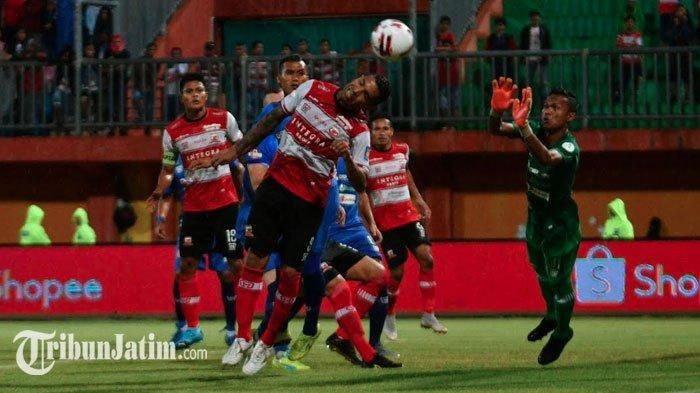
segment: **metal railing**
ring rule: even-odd
[[[579,99],[578,127],[700,127],[700,85],[697,72],[700,68],[698,47],[680,48],[651,48],[625,51],[607,50],[510,51],[442,54],[417,53],[412,67],[408,58],[396,63],[386,63],[371,55],[351,56],[310,56],[306,58],[310,76],[343,85],[362,73],[385,73],[393,84],[393,94],[378,110],[404,127],[433,129],[440,125],[453,125],[460,129],[480,129],[486,125],[492,78],[501,75],[511,76],[520,87],[533,86],[535,102],[534,118],[548,89],[561,86],[575,93]],[[80,63],[0,62],[0,135],[45,135],[51,133],[122,133],[131,128],[162,128],[180,113],[178,80],[184,72],[198,70],[204,74],[209,84],[209,105],[225,107],[233,113],[245,131],[260,108],[266,92],[275,86],[280,57],[251,57],[237,58],[232,57],[175,59],[85,60]]]

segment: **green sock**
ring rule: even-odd
[[[538,275],[538,280],[542,296],[546,303],[546,314],[544,318],[548,320],[553,320],[553,321],[557,319],[557,310],[554,292],[552,286],[547,278]]]
[[[574,306],[574,294],[570,277],[565,282],[557,287],[556,302],[557,326],[552,335],[561,338],[568,337],[570,329],[570,322],[572,317]]]

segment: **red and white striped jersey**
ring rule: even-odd
[[[369,160],[370,164],[367,190],[372,202],[373,214],[378,227],[381,231],[388,230],[421,220],[420,215],[412,203],[408,186],[407,167],[409,156],[409,146],[404,143],[394,143],[388,151],[381,151],[371,148]]]
[[[279,144],[278,152],[267,173],[288,190],[300,198],[311,203],[325,204],[339,155],[332,149],[331,144],[335,139],[350,141],[353,160],[362,169],[367,169],[369,156],[369,129],[361,117],[341,113],[336,105],[335,96],[338,86],[317,80],[309,80],[301,85],[292,93],[284,98],[281,103],[281,108],[293,117],[286,127]]]
[[[163,163],[167,165],[174,165],[178,155],[182,158],[185,174],[185,191],[183,201],[183,210],[187,212],[210,211],[239,201],[232,179],[229,165],[222,165],[215,168],[205,168],[194,170],[190,170],[193,161],[202,158],[211,157],[221,150],[226,149],[243,137],[235,119],[231,113],[221,109],[208,108],[204,117],[196,121],[189,121],[183,116],[170,123],[163,134],[163,148],[164,154]]]
[[[619,34],[618,33],[616,44],[617,48],[622,50],[626,49],[630,49],[641,48],[643,44],[642,36],[640,32],[624,32]],[[621,58],[623,62],[628,64],[633,63],[639,63],[641,60],[640,55],[636,54],[622,54]]]

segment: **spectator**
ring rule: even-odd
[[[549,31],[545,26],[541,24],[541,13],[535,9],[530,12],[530,25],[526,26],[521,30],[520,41],[520,49],[533,51],[548,50],[552,49],[551,37]],[[548,57],[544,56],[533,55],[526,57],[525,61],[527,66],[527,84],[534,87],[534,92],[539,95],[539,99],[546,96],[549,89],[547,66],[549,61]],[[537,78],[537,84],[534,83]],[[534,99],[533,102],[539,102]]]
[[[460,104],[461,98],[460,89],[459,60],[456,58],[443,58],[438,61],[439,106],[441,116],[458,116],[460,111]],[[456,40],[454,34],[451,30],[451,18],[447,15],[440,18],[437,36],[436,49],[437,53],[451,53],[457,51]]]
[[[622,72],[621,90],[619,86],[615,96],[620,98],[620,95],[625,94],[628,85],[631,79],[633,89],[633,93],[636,93],[639,82],[642,76],[642,69],[641,56],[638,54],[622,54],[620,57]],[[629,14],[625,19],[625,29],[617,37],[616,46],[620,51],[624,51],[628,49],[635,49],[643,47],[642,35],[637,29],[635,25],[635,18]]]
[[[44,211],[38,205],[30,205],[28,208],[25,224],[21,228],[19,232],[19,244],[23,246],[42,245],[50,245],[51,241],[42,225],[42,222],[45,215]]]
[[[625,30],[627,21],[627,17],[632,16],[636,23],[638,30],[643,33],[646,33],[645,26],[645,19],[644,13],[642,9],[638,4],[637,0],[626,0],[625,5],[623,11],[624,16],[620,26],[620,30]]]
[[[89,224],[89,219],[86,210],[82,208],[77,208],[72,215],[72,221],[75,226],[75,230],[72,241],[73,245],[94,245],[96,242],[96,234],[93,228]]]
[[[149,123],[153,121],[157,68],[156,63],[152,62],[156,49],[156,43],[151,43],[147,45],[146,50],[141,59],[143,62],[135,64],[134,74],[133,93],[132,98],[138,117],[138,121]],[[146,134],[150,134],[150,126],[146,124],[145,129]]]
[[[234,50],[233,75],[231,101],[232,114],[238,119],[240,118],[240,110],[241,94],[246,91],[241,84],[242,78],[242,72],[241,59],[248,57],[247,56],[247,46],[242,42],[236,42]]]
[[[602,239],[609,239],[632,240],[634,239],[634,231],[633,226],[627,217],[624,203],[620,198],[616,198],[608,204],[608,212],[609,216],[605,223]]]
[[[188,72],[189,67],[187,63],[173,63],[168,65],[165,74],[165,86],[166,104],[164,117],[168,122],[173,120],[181,113],[181,105],[179,99],[179,82],[183,75]],[[173,47],[171,50],[170,57],[174,60],[182,58],[182,49],[179,47]]]
[[[107,83],[103,86],[108,86],[111,90],[110,100],[104,108],[112,114],[111,119],[114,122],[124,122],[126,119],[126,105],[128,76],[126,64],[118,64],[111,67],[103,67]],[[127,59],[131,58],[130,52],[126,49],[126,44],[121,34],[116,34],[111,37],[110,46],[110,51],[106,58],[116,60]],[[122,127],[117,127],[120,135],[126,135],[126,128]],[[112,129],[109,134],[114,134],[116,129]],[[110,119],[110,115],[105,115],[104,119]]]
[[[44,47],[54,56],[56,52],[56,37],[57,33],[56,26],[56,21],[57,11],[56,0],[48,0],[41,14],[41,30]]]
[[[310,54],[308,43],[306,39],[303,38],[297,41],[297,53],[305,62],[307,57],[313,54],[311,52]]]
[[[314,69],[314,77],[319,80],[332,83],[336,85],[340,85],[340,71],[342,68],[342,64],[335,60],[326,58],[315,62],[313,69]],[[332,57],[337,56],[337,52],[331,49],[330,41],[324,37],[319,43],[319,55],[327,57]]]
[[[517,48],[516,42],[511,34],[506,33],[506,22],[505,18],[495,18],[495,32],[490,35],[489,36],[486,41],[485,49],[491,51],[506,51],[518,49]],[[504,56],[502,57],[494,57],[494,79],[503,76],[512,78],[514,75],[513,71],[515,66],[514,61],[516,59]]]
[[[107,6],[103,6],[100,10],[99,14],[95,23],[94,32],[94,36],[99,38],[103,36],[103,33],[107,37],[113,37],[113,17],[111,8]]]
[[[111,37],[107,32],[103,31],[97,36],[96,49],[96,57],[99,59],[103,59],[109,57],[110,49],[110,41]]]
[[[0,25],[2,28],[4,37],[5,37],[10,41],[6,43],[11,46],[8,48],[14,48],[16,32],[21,26],[23,21],[24,15],[25,0],[3,0],[5,1],[0,3],[2,18]],[[8,52],[13,52],[12,50],[8,50]]]
[[[22,54],[20,59],[24,61],[42,62],[44,66],[22,67],[22,88],[23,94],[20,101],[21,111],[21,117],[20,124],[29,125],[39,125],[42,121],[42,114],[45,109],[45,102],[43,94],[44,90],[44,75],[48,65],[46,65],[47,55],[37,40],[33,39],[28,41],[27,48]],[[36,136],[48,134],[45,129],[35,128],[29,133]]]
[[[65,134],[66,130],[64,128],[73,107],[72,91],[74,86],[74,53],[72,49],[66,48],[61,53],[56,71],[56,87],[53,93],[52,99],[54,115],[54,119],[57,129],[58,134]]]
[[[650,220],[648,228],[646,235],[646,239],[651,240],[657,240],[661,238],[661,234],[663,226],[662,221],[659,217],[654,216]]]
[[[25,28],[19,28],[16,33],[15,38],[13,49],[13,53],[15,57],[21,57],[26,49],[28,45],[28,38],[27,33]]]
[[[268,75],[269,63],[261,59],[256,59],[249,62],[247,76],[248,76],[247,95],[248,106],[247,111],[248,118],[252,119],[260,108],[264,97],[269,86]],[[254,41],[251,47],[251,54],[254,56],[264,56],[264,44],[260,41]]]
[[[679,101],[681,100],[682,88],[686,88],[689,81],[691,69],[690,55],[688,51],[680,51],[670,54],[668,76],[671,83],[671,90],[673,94]],[[684,13],[682,8],[677,8],[677,11],[672,20],[672,25],[667,34],[667,42],[670,47],[690,47],[693,40],[693,32],[687,17],[687,13]],[[687,95],[687,89],[685,91]]]
[[[14,104],[17,94],[17,76],[15,67],[4,67],[3,63],[9,61],[12,57],[4,48],[1,44],[0,47],[0,125],[6,125],[13,122],[13,110]],[[14,133],[11,129],[6,131],[0,131],[0,136],[14,136]]]
[[[207,86],[208,104],[209,106],[218,107],[225,107],[225,103],[223,97],[220,96],[222,79],[225,72],[225,67],[223,63],[216,60],[218,56],[216,55],[215,50],[216,47],[214,41],[209,41],[205,43],[204,50],[204,55],[208,60],[199,63],[199,71],[204,77]]]
[[[658,11],[660,15],[660,30],[661,36],[666,43],[668,44],[669,33],[673,26],[673,18],[678,8],[679,4],[679,0],[659,0]]]
[[[95,121],[95,115],[97,112],[97,107],[99,91],[100,78],[98,65],[93,63],[91,64],[81,64],[81,112],[84,121],[91,122]],[[84,47],[83,54],[85,59],[90,60],[95,59],[96,53],[95,44],[91,43],[87,43]]]
[[[292,53],[291,45],[287,43],[284,43],[281,48],[280,52],[280,56],[284,58],[285,57],[290,56]]]

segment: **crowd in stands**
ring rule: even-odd
[[[0,125],[26,125],[12,130],[0,129],[0,136],[63,134],[72,132],[77,93],[82,122],[95,125],[83,133],[125,134],[129,122],[142,123],[147,134],[156,122],[170,121],[180,113],[178,83],[183,74],[192,71],[202,72],[207,82],[210,106],[226,107],[239,117],[241,92],[245,92],[247,105],[244,111],[249,120],[254,118],[266,95],[277,90],[275,78],[278,65],[260,56],[286,56],[295,52],[307,61],[312,78],[340,84],[349,64],[333,57],[339,56],[328,39],[322,38],[313,52],[308,40],[300,39],[295,44],[283,44],[279,51],[270,51],[261,40],[250,43],[236,42],[234,49],[234,61],[226,63],[219,59],[217,44],[211,41],[205,43],[201,53],[184,53],[180,47],[170,48],[168,63],[152,62],[157,45],[150,43],[139,58],[134,58],[126,48],[124,37],[114,30],[112,10],[108,6],[85,5],[83,9],[83,63],[79,71],[79,91],[76,92],[73,41],[62,30],[62,18],[72,18],[72,13],[62,14],[55,0],[0,0]],[[530,20],[517,37],[507,32],[507,20],[503,17],[495,18],[493,33],[486,39],[484,49],[493,51],[565,49],[556,47],[556,41],[536,9],[529,14]],[[677,0],[659,0],[658,41],[669,48],[696,45],[700,29],[696,29],[689,11]],[[463,61],[448,56],[437,60],[438,115],[448,118],[460,116],[462,109]],[[520,65],[524,67],[526,80],[540,96],[549,89],[549,56],[529,55],[518,61],[506,56],[492,58],[493,76],[513,76]],[[642,48],[649,38],[639,27],[646,20],[635,0],[619,0],[624,7],[624,19],[619,35],[611,40],[619,50]],[[614,93],[616,99],[631,86],[636,89],[643,77],[642,56],[631,52],[618,56],[623,76]],[[459,50],[449,16],[442,16],[435,34],[436,53],[451,53]],[[692,66],[690,55],[670,56],[671,79],[687,85]],[[355,75],[387,72],[382,62],[359,58],[355,63]],[[105,67],[92,59],[136,59],[132,64],[112,63]],[[348,54],[370,55],[372,51],[368,41],[363,47]],[[32,62],[23,67],[7,67],[8,62]],[[203,57],[195,64],[179,60],[186,57]],[[240,58],[251,56],[242,70]],[[695,13],[700,12],[700,1],[696,1]],[[26,126],[41,123],[45,128]],[[673,91],[680,91],[682,86],[672,86]],[[314,54],[326,57],[319,60]]]

